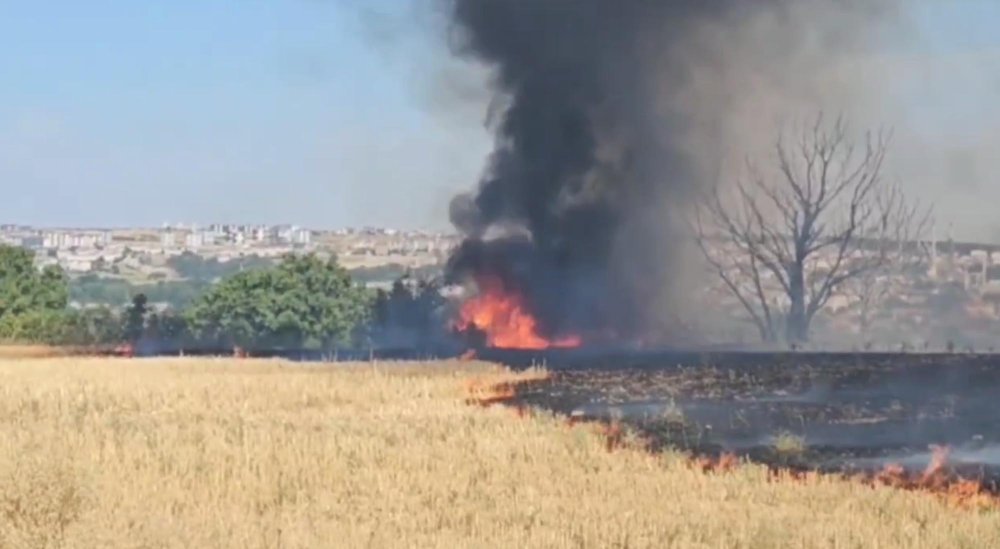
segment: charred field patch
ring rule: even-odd
[[[644,436],[652,448],[681,450],[702,456],[718,456],[728,453],[772,466],[795,470],[871,474],[893,466],[916,474],[933,465],[936,452],[947,447],[947,472],[953,477],[980,481],[989,492],[1000,492],[1000,356],[989,355],[931,354],[683,353],[562,352],[539,354],[503,351],[489,358],[514,366],[543,363],[552,373],[551,379],[522,388],[515,399],[516,404],[550,410],[575,419],[620,422]]]

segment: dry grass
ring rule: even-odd
[[[774,446],[775,450],[779,455],[786,456],[792,456],[799,455],[805,452],[807,447],[804,437],[792,433],[784,430],[774,437]]]
[[[470,376],[487,380],[501,374],[481,364],[465,365],[304,367],[264,361],[55,359],[0,362],[0,547],[90,547],[644,547],[1000,547],[1000,512],[953,509],[932,496],[821,478],[802,482],[770,482],[764,469],[744,466],[726,474],[702,474],[676,455],[654,457],[630,448],[607,452],[605,442],[584,424],[569,429],[563,420],[542,416],[522,420],[504,408],[483,409],[465,404]]]
[[[51,346],[39,344],[28,344],[0,343],[0,360],[9,359],[38,358],[50,358],[67,356],[73,354],[73,350],[63,347]]]

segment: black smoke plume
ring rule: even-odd
[[[710,108],[687,109],[695,67],[731,51],[715,34],[708,45],[695,29],[713,29],[713,25],[736,29],[765,9],[779,20],[789,0],[448,0],[453,50],[492,68],[495,95],[488,122],[495,135],[495,148],[476,193],[457,197],[451,207],[452,223],[467,237],[451,259],[448,271],[454,281],[489,276],[500,278],[508,289],[522,294],[546,335],[580,334],[592,340],[610,336],[618,340],[650,337],[653,325],[662,330],[655,337],[679,333],[682,322],[662,322],[682,315],[681,256],[684,208],[703,177],[695,160],[702,151],[691,151],[691,134],[704,133],[724,115]],[[743,93],[735,88],[719,95]]]

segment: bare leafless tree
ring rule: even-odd
[[[764,170],[748,159],[745,174],[731,186],[717,186],[703,196],[694,215],[695,238],[708,264],[748,314],[765,341],[777,341],[782,334],[790,344],[808,341],[812,320],[844,283],[882,268],[891,259],[892,251],[910,240],[912,226],[919,217],[917,206],[906,201],[899,185],[885,182],[882,172],[891,133],[883,130],[865,133],[860,147],[848,137],[847,125],[842,117],[829,124],[820,114],[813,123],[802,128],[791,142],[781,135],[775,142],[774,169]]]

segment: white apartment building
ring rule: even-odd
[[[84,248],[92,248],[108,246],[111,242],[111,236],[110,231],[54,231],[43,233],[42,240],[42,247],[49,249]]]
[[[168,229],[160,232],[160,243],[162,248],[166,249],[175,247],[177,242],[177,235],[173,231]]]

